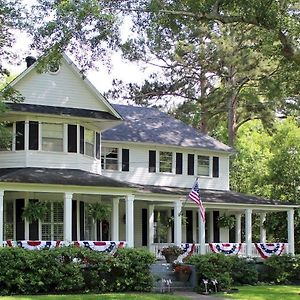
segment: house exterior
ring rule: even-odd
[[[111,105],[79,71],[67,56],[63,55],[61,66],[51,66],[47,73],[37,73],[35,61],[10,84],[24,96],[24,103],[7,103],[9,110],[1,116],[1,121],[5,121],[12,134],[11,144],[0,150],[0,245],[7,245],[14,241],[30,240],[75,242],[94,241],[124,243],[129,247],[147,247],[158,255],[160,248],[168,244],[184,245],[185,249],[191,249],[192,244],[196,245],[196,251],[203,254],[224,247],[231,250],[238,245],[240,254],[250,256],[259,255],[252,239],[252,215],[259,215],[261,222],[260,242],[263,248],[267,240],[263,223],[268,212],[287,211],[287,241],[283,241],[280,252],[294,253],[294,211],[297,206],[240,194],[229,190],[229,157],[233,152],[231,148],[156,109],[121,105]],[[30,222],[21,216],[29,202],[45,202],[48,208],[47,216],[42,220]],[[108,220],[95,222],[89,214],[89,204],[100,202],[111,206],[111,215]],[[206,223],[199,216],[199,206],[186,198],[197,176],[202,200],[206,210]],[[234,216],[235,224],[234,229],[218,227],[217,220],[220,215]],[[241,234],[244,225],[245,235]]]

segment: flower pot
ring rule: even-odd
[[[187,282],[189,280],[191,273],[181,272],[177,272],[176,275],[177,280],[183,282]]]

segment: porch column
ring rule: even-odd
[[[291,209],[287,211],[288,217],[288,253],[294,255],[295,250],[294,241],[294,209]]]
[[[182,241],[182,204],[181,200],[178,200],[174,202],[174,241],[175,245],[180,246]]]
[[[154,204],[153,206],[152,204],[148,206],[148,248],[150,252],[154,252],[153,243],[154,245]]]
[[[208,226],[209,234],[209,242],[213,243],[214,241],[214,220],[213,213],[214,213],[213,211],[209,211],[208,214],[209,222]]]
[[[134,195],[127,195],[125,199],[126,205],[126,240],[127,246],[133,248],[134,246]]]
[[[200,250],[200,254],[204,254],[206,253],[205,242],[205,221],[202,219],[201,214],[199,209],[198,211],[199,228],[199,236]]]
[[[112,217],[112,240],[115,241],[119,241],[119,198],[113,198],[113,202]]]
[[[247,257],[251,257],[252,255],[252,209],[249,209],[249,208],[245,210],[245,230],[246,248],[246,255]]]
[[[237,243],[241,243],[241,213],[239,213],[235,215],[235,242]]]
[[[192,217],[193,225],[192,223],[193,229],[193,242],[197,243],[197,211],[193,210],[192,209],[193,219]]]
[[[170,226],[168,230],[167,237],[167,243],[172,243],[172,226]],[[172,212],[170,208],[167,212],[167,216],[168,218],[172,218]]]
[[[0,247],[3,247],[3,242],[4,236],[3,238],[4,224],[4,211],[3,207],[4,201],[4,190],[0,190]]]
[[[260,242],[262,243],[266,243],[266,230],[264,226],[264,222],[266,221],[266,213],[260,213]]]
[[[64,241],[69,242],[73,241],[72,240],[72,201],[73,193],[66,192],[65,194],[64,192]]]

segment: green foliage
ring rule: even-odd
[[[231,229],[233,228],[235,223],[235,219],[234,216],[228,216],[224,214],[223,215],[218,217],[217,219],[217,223],[220,228],[227,228]]]
[[[108,205],[101,202],[96,202],[88,205],[88,214],[96,221],[103,221],[108,219],[110,215],[111,211],[111,206]]]
[[[142,249],[119,249],[114,257],[110,255],[82,248],[70,247],[64,247],[56,249],[36,251],[30,251],[20,248],[4,248],[0,249],[0,291],[1,295],[16,294],[62,293],[89,292],[94,292],[101,293],[108,292],[148,291],[152,288],[153,280],[150,271],[150,266],[154,261],[153,255]]]
[[[22,218],[25,219],[25,218],[30,222],[40,220],[44,220],[44,219],[46,216],[48,209],[48,208],[45,202],[35,201],[29,201],[24,209],[23,213],[22,214]]]
[[[255,262],[249,261],[245,258],[240,257],[236,256],[225,256],[224,254],[220,254],[210,253],[212,254],[200,255],[194,255],[187,259],[187,263],[195,265],[196,270],[198,278],[198,289],[204,291],[203,279],[210,279],[208,280],[216,279],[219,285],[222,290],[226,290],[230,288],[233,284],[253,284],[257,283],[258,277],[258,273],[255,267]]]
[[[283,255],[281,256],[272,256],[265,261],[265,270],[263,279],[268,282],[275,282],[276,284],[295,283],[300,283],[300,256],[298,255],[294,256],[290,255]]]

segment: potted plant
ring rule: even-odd
[[[232,229],[234,226],[235,222],[235,218],[232,216],[228,216],[224,214],[223,215],[218,217],[217,222],[217,223],[220,229],[221,228],[227,228]]]
[[[171,263],[175,261],[178,257],[179,255],[183,254],[183,250],[180,247],[176,246],[173,245],[173,246],[164,247],[161,251],[161,253],[165,258],[167,262],[167,263]]]
[[[44,220],[46,216],[48,209],[48,208],[45,202],[33,201],[29,201],[24,209],[22,214],[22,218],[25,219],[25,217],[27,221],[31,223],[31,222],[39,220]]]
[[[188,281],[191,275],[192,271],[192,267],[190,265],[180,264],[175,266],[174,271],[176,277],[179,281],[183,281],[184,282]]]

